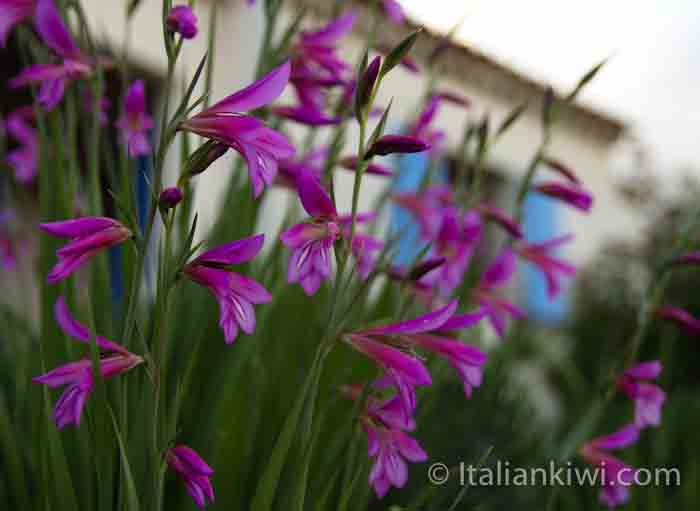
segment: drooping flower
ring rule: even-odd
[[[151,147],[147,137],[147,133],[153,126],[153,120],[146,110],[146,103],[144,82],[141,80],[136,80],[129,88],[124,100],[124,111],[115,125],[122,131],[122,137],[128,148],[131,157],[135,157],[149,154],[151,151]]]
[[[13,168],[16,180],[20,183],[24,184],[28,184],[34,181],[38,172],[39,148],[39,138],[37,130],[29,123],[33,118],[33,110],[26,108],[20,108],[9,114],[5,123],[5,128],[8,134],[16,140],[21,145],[17,148],[7,153],[6,159],[7,163]]]
[[[8,37],[11,31],[15,26],[32,17],[36,6],[37,0],[0,0],[0,46],[4,48],[6,47]]]
[[[169,30],[176,33],[179,33],[183,39],[190,39],[195,38],[198,32],[198,20],[191,7],[187,5],[179,5],[172,8],[166,19],[166,23]]]
[[[562,183],[554,181],[548,181],[536,185],[535,188],[538,192],[546,196],[560,200],[573,207],[585,212],[589,212],[593,204],[593,196],[587,191],[577,184],[566,183]]]
[[[388,428],[375,424],[367,418],[363,418],[361,424],[367,436],[369,457],[376,459],[369,475],[369,482],[376,494],[380,498],[384,497],[392,486],[400,489],[406,484],[408,477],[408,471],[406,461],[417,463],[427,460],[427,455],[417,441],[402,431]]]
[[[469,398],[473,387],[478,387],[481,382],[481,366],[486,362],[486,356],[473,346],[468,346],[448,337],[446,332],[459,330],[473,326],[485,316],[485,312],[479,311],[462,315],[454,315],[457,305],[456,299],[445,306],[413,319],[370,328],[345,335],[344,339],[356,349],[375,361],[385,372],[387,379],[395,388],[400,399],[405,417],[410,417],[415,409],[415,387],[432,384],[430,376],[422,361],[401,350],[420,348],[433,352],[446,358],[459,373],[465,388],[465,393]]]
[[[547,292],[550,299],[552,299],[558,295],[561,290],[560,278],[565,277],[571,277],[576,274],[576,269],[573,265],[555,257],[550,253],[560,246],[572,240],[573,236],[569,234],[557,237],[543,242],[533,243],[529,243],[521,242],[516,246],[516,250],[520,256],[537,267],[544,274],[547,285]]]
[[[414,136],[396,135],[384,135],[377,140],[367,151],[366,158],[370,158],[377,155],[406,154],[422,152],[430,149],[431,144],[422,139]]]
[[[281,234],[280,239],[285,245],[293,250],[288,265],[287,279],[291,283],[299,283],[307,295],[311,296],[317,291],[322,280],[329,278],[331,274],[331,250],[335,241],[339,238],[341,228],[335,207],[319,181],[311,174],[304,172],[297,176],[297,188],[302,205],[308,214],[312,217],[312,221],[298,224]]]
[[[639,429],[632,423],[609,435],[593,439],[583,445],[579,451],[580,454],[587,463],[600,470],[602,488],[599,501],[611,509],[625,503],[629,497],[629,487],[634,483],[637,471],[606,451],[626,448],[637,442],[639,435]]]
[[[382,0],[383,6],[388,18],[393,22],[400,25],[404,23],[406,18],[403,8],[397,0]]]
[[[123,242],[132,236],[131,231],[119,222],[113,219],[105,217],[82,217],[77,219],[39,224],[40,228],[45,232],[55,237],[70,239],[69,243],[57,250],[58,262],[49,273],[47,280],[51,284],[61,281],[69,276],[94,256],[100,252]]]
[[[481,236],[482,228],[480,217],[472,210],[462,217],[454,207],[444,209],[442,223],[436,237],[434,247],[435,254],[445,258],[445,263],[435,272],[430,273],[441,295],[448,296],[460,284]]]
[[[268,291],[256,281],[232,271],[226,267],[250,261],[257,255],[263,246],[265,236],[261,234],[229,243],[205,252],[186,265],[183,270],[184,274],[193,281],[208,288],[214,295],[219,303],[220,313],[219,324],[224,333],[226,343],[230,344],[234,342],[240,330],[249,335],[254,332],[256,324],[255,314],[253,305],[268,303],[272,298]]]
[[[515,319],[524,319],[526,315],[524,311],[503,297],[494,292],[505,286],[515,273],[517,266],[517,260],[511,248],[505,248],[487,268],[474,291],[474,298],[483,310],[493,328],[499,337],[504,337],[506,324],[509,317]]]
[[[92,71],[92,65],[84,58],[55,6],[53,0],[38,0],[36,4],[35,19],[35,26],[44,43],[52,49],[63,61],[59,64],[36,64],[24,69],[19,75],[9,81],[10,87],[16,88],[39,83],[38,102],[44,108],[50,111],[60,102],[64,95],[65,89],[70,82],[90,75]]]
[[[179,445],[168,450],[166,457],[169,467],[175,471],[182,478],[188,492],[196,504],[200,508],[204,508],[208,502],[213,503],[215,499],[212,485],[210,479],[214,474],[214,470],[192,449],[183,445]]]
[[[657,311],[657,315],[663,319],[674,323],[683,330],[686,334],[694,336],[700,335],[700,320],[694,317],[683,309],[671,306],[662,306]]]
[[[294,155],[295,149],[283,135],[269,128],[256,118],[242,113],[260,108],[274,101],[282,92],[289,80],[291,67],[288,61],[259,80],[244,89],[233,94],[182,123],[180,129],[192,132],[203,137],[215,140],[228,146],[239,152],[246,162],[255,196],[259,197],[266,185],[271,185],[277,173],[279,160],[290,158]]]
[[[647,381],[658,377],[662,370],[662,365],[659,360],[641,363],[624,371],[623,375],[618,379],[617,386],[624,393],[635,402],[635,425],[639,428],[650,426],[659,426],[661,419],[661,409],[666,398],[665,392],[658,386]]]
[[[480,213],[483,220],[494,222],[504,229],[508,234],[517,239],[522,238],[523,234],[521,229],[517,222],[498,207],[488,204],[480,204],[477,208],[478,212]]]
[[[33,382],[45,384],[52,389],[66,385],[67,387],[55,405],[53,417],[59,430],[70,424],[79,426],[83,408],[94,387],[92,359],[84,358],[76,362],[69,363],[54,369],[46,374],[33,378]],[[80,342],[87,344],[95,342],[100,350],[108,354],[98,360],[99,374],[104,378],[108,378],[122,374],[143,362],[142,357],[135,355],[116,343],[100,336],[93,336],[86,327],[72,317],[63,297],[60,297],[55,304],[54,313],[57,322],[65,334]]]

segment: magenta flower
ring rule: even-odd
[[[504,298],[496,294],[495,291],[505,286],[515,273],[517,266],[517,261],[512,249],[506,248],[499,255],[487,268],[474,292],[474,298],[483,310],[493,328],[500,338],[504,336],[508,318],[523,319],[526,315],[524,311]]]
[[[426,367],[421,361],[395,347],[374,340],[363,333],[347,334],[344,339],[355,349],[374,361],[385,373],[389,383],[394,386],[400,399],[403,415],[406,421],[412,416],[416,406],[415,387],[420,386],[427,386],[432,384],[432,380]]]
[[[377,155],[404,154],[423,152],[430,149],[431,144],[417,137],[401,135],[384,135],[377,140],[367,151],[366,158],[370,158]]]
[[[462,381],[466,397],[471,397],[474,388],[478,388],[481,384],[482,380],[482,366],[487,362],[487,355],[474,346],[467,345],[457,341],[450,339],[433,335],[420,335],[415,338],[416,344],[424,349],[435,353],[445,358],[448,362],[459,374]],[[484,316],[481,311],[479,314],[472,315],[473,325],[477,322]]]
[[[368,162],[365,172],[368,174],[389,177],[395,175],[392,169],[383,165],[372,162]],[[358,166],[358,160],[357,156],[349,156],[341,159],[339,162],[342,167],[348,170],[356,171]]]
[[[255,196],[259,197],[265,186],[272,183],[277,173],[278,161],[290,158],[294,155],[295,149],[283,135],[269,128],[256,118],[242,113],[257,109],[275,100],[282,92],[289,80],[291,67],[288,61],[245,89],[231,95],[182,123],[179,128],[222,143],[239,152],[247,164]]]
[[[85,60],[62,19],[52,0],[38,0],[36,4],[35,23],[36,28],[44,43],[64,60],[59,64],[35,64],[25,69],[16,77],[9,81],[9,85],[14,88],[26,86],[30,84],[40,84],[38,99],[40,105],[47,110],[51,110],[63,99],[65,88],[70,82],[90,75],[93,67]]]
[[[5,123],[5,128],[8,134],[16,140],[21,146],[9,152],[6,157],[7,163],[13,168],[16,180],[20,183],[24,184],[28,184],[34,181],[38,172],[39,148],[39,138],[37,130],[28,122],[33,119],[33,111],[28,108],[20,108],[9,114]]]
[[[162,208],[166,209],[170,209],[175,207],[182,201],[184,197],[184,193],[180,188],[176,187],[169,187],[162,191],[159,197],[159,204]]]
[[[440,266],[439,270],[430,274],[433,278],[441,295],[448,296],[460,284],[478,243],[481,239],[482,225],[478,214],[472,211],[461,217],[455,207],[447,207],[443,213],[442,224],[435,240],[434,250],[437,255],[445,258],[445,263]]]
[[[689,252],[682,255],[676,258],[671,262],[675,265],[686,266],[695,266],[700,265],[700,252],[696,251],[694,252]]]
[[[125,241],[132,236],[131,231],[119,222],[113,219],[105,217],[83,217],[77,219],[39,224],[40,228],[45,232],[55,237],[70,239],[71,241],[57,251],[59,261],[48,274],[48,283],[53,284],[66,278],[98,253]]]
[[[445,212],[454,205],[454,197],[448,186],[436,185],[427,188],[422,194],[404,193],[396,194],[393,198],[394,202],[411,213],[419,224],[422,237],[427,240],[431,240],[436,237],[442,225]]]
[[[637,471],[606,451],[622,449],[637,442],[639,435],[639,431],[635,425],[629,425],[609,435],[591,440],[583,445],[579,452],[587,463],[600,470],[602,489],[600,495],[600,501],[610,509],[625,503],[629,497],[629,488],[634,482]]]
[[[513,237],[519,239],[523,236],[522,230],[515,220],[510,217],[498,207],[488,204],[480,204],[477,209],[484,220],[493,222],[497,224]]]
[[[308,126],[327,126],[339,124],[342,120],[340,117],[332,116],[325,113],[315,105],[309,102],[304,102],[296,106],[279,106],[272,109],[273,113],[279,117],[293,121]]]
[[[208,502],[213,503],[215,499],[212,485],[210,479],[214,471],[193,449],[183,445],[179,445],[168,450],[166,457],[169,467],[175,471],[183,480],[186,486],[187,491],[199,508],[204,508]]]
[[[567,183],[561,183],[553,181],[548,181],[536,185],[535,189],[542,194],[559,200],[573,207],[585,212],[589,212],[592,208],[593,198],[591,194],[578,185]]]
[[[561,245],[574,239],[572,235],[564,235],[544,242],[534,243],[520,243],[516,248],[519,255],[529,262],[533,264],[541,270],[546,278],[548,297],[552,299],[557,296],[561,289],[560,279],[563,277],[572,277],[576,272],[576,268],[572,265],[553,256],[551,252]]]
[[[361,424],[367,435],[369,456],[376,459],[369,475],[369,482],[376,494],[380,498],[384,497],[392,486],[400,489],[406,484],[408,477],[407,461],[415,463],[427,460],[427,455],[416,440],[399,430],[390,429],[374,424],[369,419],[363,419]]]
[[[184,267],[184,274],[193,281],[209,289],[214,295],[219,303],[220,313],[219,324],[224,333],[226,343],[230,344],[234,342],[240,330],[249,335],[254,332],[256,324],[255,314],[253,305],[268,303],[272,298],[266,289],[253,279],[241,275],[228,269],[227,267],[249,261],[257,255],[263,246],[265,236],[261,234],[229,243],[205,252]]]
[[[281,234],[280,238],[283,243],[293,251],[288,264],[287,278],[289,283],[299,283],[307,295],[311,296],[316,293],[322,280],[330,278],[331,272],[331,250],[335,242],[339,237],[341,229],[337,212],[330,198],[318,180],[311,174],[305,172],[297,176],[297,187],[300,199],[305,210],[312,218],[311,222],[298,224]]]
[[[659,360],[641,363],[626,370],[618,380],[617,385],[619,389],[635,402],[635,425],[639,428],[650,426],[659,426],[661,418],[661,409],[666,398],[665,392],[658,386],[647,381],[658,378],[663,366]]]
[[[5,48],[9,34],[14,27],[33,16],[37,1],[35,0],[0,0],[0,46]]]
[[[379,397],[369,393],[366,397],[364,414],[375,422],[379,422],[391,429],[398,429],[406,431],[413,431],[416,426],[415,420],[411,417],[405,415],[399,395],[395,395],[387,399]],[[345,396],[354,401],[361,397],[363,389],[362,385],[351,385],[343,386],[341,390]],[[374,388],[381,388],[383,383],[380,381],[370,385]]]
[[[115,125],[122,131],[122,137],[124,142],[127,146],[131,157],[135,157],[149,154],[152,150],[146,133],[153,127],[153,120],[146,111],[146,104],[144,82],[141,80],[136,80],[129,88],[124,100],[124,108],[122,114]]]
[[[431,149],[431,154],[434,156],[441,152],[443,147],[442,144],[445,138],[445,132],[432,126],[443,98],[441,94],[435,94],[429,98],[423,110],[415,122],[408,131],[408,135],[421,139],[430,145]]]
[[[396,24],[404,24],[406,17],[403,8],[397,0],[382,0],[383,7],[389,19]]]
[[[33,378],[33,382],[45,384],[51,388],[55,388],[68,385],[55,405],[53,417],[59,430],[70,424],[80,425],[82,411],[87,400],[94,387],[92,364],[92,360],[87,357],[76,362],[69,363],[59,367],[43,375]],[[108,378],[122,374],[143,362],[142,358],[130,352],[121,346],[100,336],[96,336],[94,341],[92,335],[87,328],[71,316],[64,299],[60,297],[55,304],[54,311],[55,317],[59,325],[65,334],[82,343],[96,342],[100,350],[110,354],[99,359],[99,372],[103,378]]]
[[[700,320],[694,317],[684,310],[683,309],[671,306],[662,306],[657,311],[657,315],[663,319],[674,323],[682,329],[687,335],[696,336],[700,335]]]
[[[304,173],[314,176],[317,180],[321,180],[323,172],[323,166],[327,157],[328,151],[324,146],[310,151],[301,158],[292,158],[280,161],[275,184],[287,188],[296,190],[297,186],[297,177]]]
[[[176,33],[179,33],[183,39],[192,39],[198,34],[198,28],[197,26],[198,20],[191,7],[187,5],[179,5],[172,8],[166,19],[166,23],[169,30]]]

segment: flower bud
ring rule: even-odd
[[[204,172],[207,168],[228,151],[229,147],[214,140],[210,140],[197,149],[195,152],[190,155],[185,165],[185,172],[182,178],[186,179]]]
[[[378,139],[367,152],[365,157],[368,159],[376,155],[402,154],[422,152],[430,149],[431,145],[416,137],[399,135],[385,135]]]
[[[192,39],[197,35],[198,31],[197,22],[198,24],[198,19],[190,7],[186,5],[178,5],[180,6],[173,7],[166,19],[166,24],[169,30],[176,33],[179,33],[183,39]]]
[[[176,187],[170,187],[163,190],[160,195],[159,200],[160,207],[166,210],[176,207],[182,200],[184,196],[183,192],[180,188]]]

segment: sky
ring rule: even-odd
[[[431,27],[448,30],[463,17],[464,21],[458,36],[464,43],[534,78],[551,83],[557,90],[569,90],[582,74],[598,62],[610,56],[609,62],[581,97],[582,102],[620,117],[630,125],[632,133],[649,149],[660,172],[665,173],[686,165],[700,166],[700,37],[700,2],[692,0],[400,0],[410,16]]]

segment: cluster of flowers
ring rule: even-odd
[[[551,299],[562,290],[561,279],[575,274],[575,267],[555,256],[554,250],[571,239],[569,235],[535,243],[525,241],[519,222],[489,203],[473,204],[465,210],[449,186],[431,185],[419,192],[397,194],[392,199],[416,218],[422,239],[433,247],[412,269],[396,267],[378,269],[404,284],[433,311],[409,320],[347,332],[341,339],[376,364],[382,374],[372,382],[344,387],[346,397],[361,401],[360,423],[367,436],[370,457],[375,460],[368,480],[379,497],[407,482],[407,463],[427,460],[427,454],[409,434],[415,429],[416,387],[431,385],[433,379],[417,352],[424,351],[445,359],[459,374],[467,399],[482,382],[482,368],[488,359],[484,351],[455,339],[455,334],[486,319],[501,338],[510,318],[523,318],[526,313],[499,292],[515,274],[518,256],[544,273]],[[355,230],[355,226],[374,221],[374,213],[340,214],[324,183],[323,169],[330,150],[320,146],[299,157],[289,139],[249,112],[268,106],[291,84],[299,104],[272,107],[273,115],[311,126],[337,125],[357,114],[349,106],[361,87],[372,89],[380,71],[381,57],[374,58],[360,79],[353,76],[352,67],[338,55],[338,43],[352,28],[357,16],[350,10],[318,30],[301,32],[288,60],[256,82],[181,122],[177,129],[208,139],[182,178],[191,179],[232,148],[245,162],[255,198],[273,184],[295,190],[309,218],[281,234],[281,242],[291,250],[287,278],[312,296],[332,273],[333,251],[340,239],[348,244],[359,277],[366,280],[377,268],[377,254],[383,247],[382,240]],[[39,83],[38,105],[47,111],[56,108],[70,83],[89,77],[100,63],[82,54],[51,0],[0,0],[0,43],[4,44],[12,26],[32,18],[37,32],[52,53],[55,63],[31,65],[9,83],[13,88]],[[255,306],[269,302],[273,297],[259,282],[231,270],[232,266],[251,261],[261,250],[265,239],[261,233],[211,249],[183,265],[178,274],[210,290],[218,302],[225,343],[233,343],[240,331],[251,335],[256,327]],[[144,359],[118,344],[93,333],[71,316],[66,301],[61,297],[55,304],[55,320],[67,335],[83,343],[95,343],[102,354],[95,369],[90,357],[68,363],[33,379],[52,388],[66,386],[54,409],[54,419],[59,429],[80,422],[83,409],[93,389],[96,370],[103,379],[121,375],[144,363]],[[627,369],[618,382],[619,389],[635,401],[635,423],[613,434],[584,444],[580,453],[590,463],[621,469],[627,466],[606,452],[635,442],[642,427],[659,424],[664,392],[650,381],[659,375],[662,365],[656,360]],[[439,108],[446,102],[466,110],[471,102],[450,92],[435,92],[405,135],[384,135],[375,139],[362,158],[349,156],[339,159],[342,168],[390,177],[393,171],[371,158],[390,154],[429,151],[430,158],[439,158],[444,150],[445,133],[433,125]],[[132,231],[113,218],[85,217],[41,224],[43,232],[70,241],[57,251],[58,262],[47,275],[50,285],[68,278],[98,253],[132,239]],[[144,82],[135,80],[124,97],[123,113],[116,123],[131,157],[152,153],[147,134],[154,122],[147,112]],[[487,267],[470,297],[475,309],[458,315],[458,302],[450,297],[461,284],[488,222],[497,224],[509,237],[508,243]],[[20,182],[31,182],[37,174],[38,134],[32,123],[34,109],[23,108],[9,115],[2,126],[21,146],[6,157]],[[181,475],[192,498],[200,507],[215,499],[210,479],[214,472],[191,448],[180,445],[164,454],[169,467]],[[592,198],[572,171],[559,161],[545,158],[544,163],[562,179],[536,183],[535,190],[585,212],[591,210]],[[181,4],[168,13],[165,26],[186,40],[197,36],[197,18],[189,7]],[[616,481],[604,485],[602,500],[611,507],[626,500],[627,488]],[[182,188],[172,187],[161,191],[160,207],[175,208],[183,198]],[[0,262],[9,267],[14,261],[12,248],[3,233],[0,220]],[[404,15],[395,0],[382,1],[387,14],[394,22],[403,23]],[[666,316],[700,331],[696,321],[677,311],[666,310]],[[415,72],[417,66],[404,55],[402,65]],[[340,89],[340,100],[330,108],[333,89]]]

